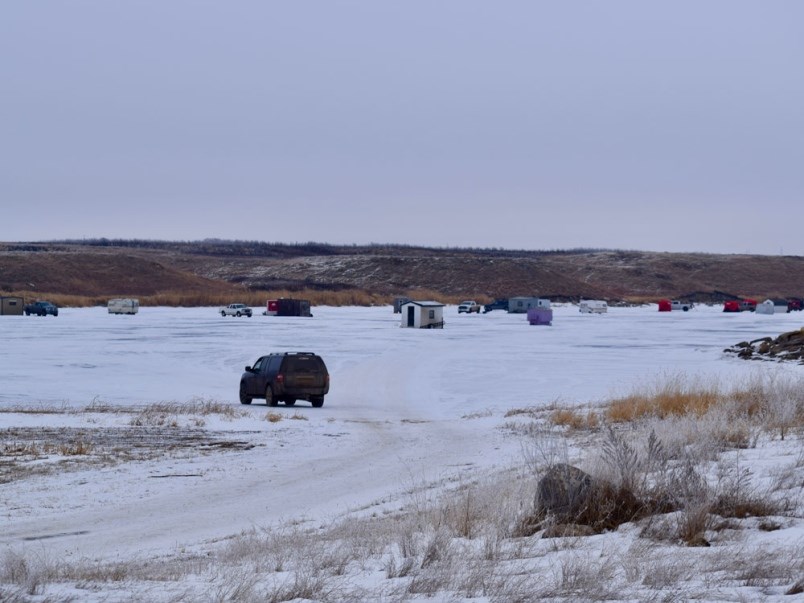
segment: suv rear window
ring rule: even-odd
[[[316,356],[287,356],[284,368],[285,371],[300,372],[311,372],[322,373],[326,371],[324,364],[320,357]]]

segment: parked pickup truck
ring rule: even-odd
[[[480,313],[480,306],[477,302],[473,301],[462,301],[458,307],[458,313]]]
[[[24,313],[28,316],[32,315],[45,316],[49,315],[58,316],[58,307],[47,301],[37,301],[35,302],[24,306]]]
[[[691,302],[687,302],[676,300],[671,300],[671,310],[680,310],[685,312],[688,311],[694,307]]]
[[[235,317],[245,316],[252,317],[252,309],[244,304],[240,303],[234,303],[220,309],[221,316],[237,316]]]
[[[491,311],[499,309],[507,311],[509,306],[507,298],[499,298],[484,306],[483,312],[487,313]]]

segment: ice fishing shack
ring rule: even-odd
[[[444,327],[443,312],[444,304],[433,301],[409,301],[401,306],[402,321],[400,326],[410,328],[440,329]]]
[[[0,315],[23,315],[24,301],[22,297],[14,296],[2,296],[0,299]]]
[[[280,298],[276,300],[267,300],[266,305],[266,311],[263,312],[264,315],[273,316],[289,316],[312,317],[310,300],[287,298]]]

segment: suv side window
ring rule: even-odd
[[[268,359],[265,360],[270,362],[267,366],[267,371],[270,375],[274,375],[279,372],[281,363],[283,359],[283,356],[272,356]]]
[[[259,372],[265,357],[261,357],[254,363],[252,368],[254,372]]]

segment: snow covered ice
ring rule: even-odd
[[[521,442],[500,429],[510,409],[554,404],[592,406],[667,375],[682,374],[730,383],[764,370],[804,376],[804,366],[742,361],[722,352],[735,343],[801,328],[801,315],[724,314],[719,307],[699,306],[689,312],[658,313],[655,306],[612,308],[604,315],[579,314],[576,306],[558,304],[552,327],[528,326],[525,316],[497,311],[482,315],[459,314],[454,306],[446,307],[444,330],[404,329],[389,307],[313,308],[313,318],[252,317],[222,318],[214,308],[143,308],[134,316],[110,316],[104,308],[62,309],[58,318],[4,317],[0,320],[0,426],[7,444],[15,442],[14,430],[104,430],[112,436],[132,427],[139,412],[157,403],[180,406],[212,401],[230,406],[236,414],[178,415],[176,429],[201,437],[197,444],[169,451],[153,450],[128,462],[106,462],[36,471],[0,484],[0,551],[35,549],[63,559],[105,561],[171,554],[184,547],[200,547],[252,528],[283,525],[297,517],[314,523],[398,507],[401,495],[415,483],[443,483],[491,470],[502,470],[521,461]],[[314,351],[327,362],[332,386],[321,410],[299,400],[294,408],[267,408],[258,398],[249,406],[239,405],[237,394],[242,368],[270,351]],[[270,411],[283,417],[275,424],[266,419]],[[45,467],[53,458],[36,461]]]

